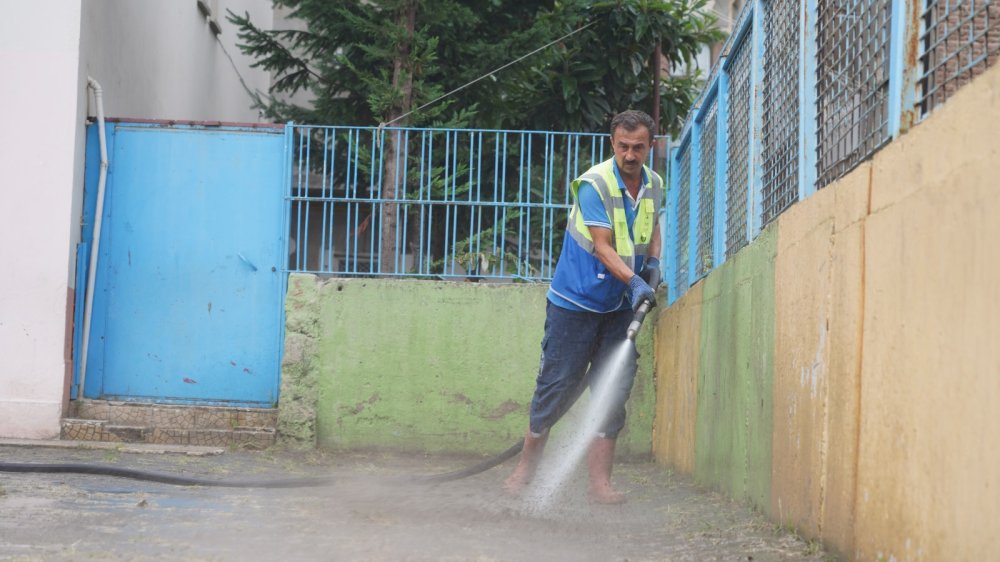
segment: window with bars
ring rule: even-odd
[[[765,37],[764,64],[764,77],[762,85],[762,200],[763,224],[767,224],[798,199],[799,91],[799,2],[791,0],[775,0],[765,4],[767,11],[763,20]]]
[[[728,130],[729,134],[727,188],[726,196],[728,213],[726,229],[726,255],[731,256],[747,244],[747,197],[750,178],[749,169],[751,98],[752,87],[750,70],[751,62],[751,49],[748,41],[745,37],[738,46],[734,47],[730,55],[729,102]]]
[[[817,117],[818,187],[822,187],[842,176],[868,157],[890,139],[888,99],[891,4],[891,0],[840,0],[818,3],[817,40]]]
[[[716,179],[716,163],[717,129],[717,100],[713,99],[707,109],[701,127],[700,144],[700,152],[698,214],[698,248],[696,260],[696,276],[700,278],[707,274],[713,267],[714,202]]]
[[[677,185],[678,195],[676,230],[677,251],[675,256],[676,262],[675,290],[678,295],[684,294],[689,286],[688,273],[688,253],[690,244],[689,235],[689,222],[691,163],[691,144],[689,143],[681,152],[679,160],[678,181]]]
[[[920,38],[923,54],[921,58],[922,76],[920,81],[921,95],[918,105],[922,116],[927,114],[947,99],[963,86],[995,63],[1000,54],[1000,4],[986,0],[927,0],[922,16],[924,31]]]

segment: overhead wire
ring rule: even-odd
[[[594,25],[598,22],[592,21],[548,43],[468,82],[387,122],[380,123],[378,129],[380,130],[412,114],[420,111],[482,80],[491,76],[533,55]],[[259,105],[261,104],[260,92],[252,90],[247,84],[234,60],[217,34],[213,33],[215,39],[236,73],[239,80],[244,89],[254,102]],[[735,23],[728,15],[714,7],[709,10],[714,13],[721,22],[732,28]]]
[[[542,46],[464,84],[434,99],[387,122],[379,123],[379,130],[429,106],[458,92],[529,57],[592,26],[598,22],[595,20],[572,31]]]

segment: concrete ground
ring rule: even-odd
[[[408,475],[447,472],[482,459],[373,453],[332,453],[271,450],[263,452],[230,451],[208,456],[127,453],[117,450],[0,445],[0,462],[105,464],[212,479],[248,479],[331,476],[333,483],[323,487],[284,489],[185,487],[102,476],[74,474],[0,473],[0,560],[306,560],[423,561],[729,561],[828,560],[832,557],[747,509],[717,494],[697,489],[689,480],[652,463],[619,462],[615,470],[615,484],[628,494],[628,502],[619,506],[591,505],[586,498],[583,470],[577,470],[550,506],[501,494],[500,485],[514,461],[467,479],[432,486],[406,481]]]

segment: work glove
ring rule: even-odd
[[[637,310],[643,301],[649,299],[651,308],[656,305],[654,290],[638,275],[633,275],[629,281],[629,287],[630,299],[633,311]]]
[[[661,282],[662,276],[659,266],[659,259],[654,257],[648,257],[645,262],[643,269],[638,275],[655,290]]]

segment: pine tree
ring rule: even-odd
[[[632,107],[653,113],[653,54],[659,44],[664,56],[675,66],[689,63],[703,45],[720,39],[702,0],[690,4],[683,0],[617,0],[611,1],[559,0],[277,0],[308,25],[306,30],[261,30],[245,15],[229,14],[230,21],[238,26],[242,50],[256,59],[256,65],[274,73],[273,89],[263,108],[272,119],[314,124],[360,125],[395,124],[590,131],[603,131],[613,114]],[[664,131],[676,130],[700,86],[697,77],[667,77],[659,83],[660,105]],[[280,96],[302,90],[310,91],[316,99],[310,108],[283,103]],[[467,87],[462,87],[519,57],[574,31],[573,35]],[[459,91],[414,113],[409,112],[461,87]]]

